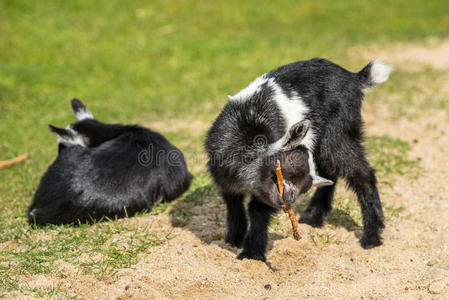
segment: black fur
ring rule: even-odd
[[[267,189],[268,175],[260,175],[267,169],[273,174],[274,164],[265,164],[265,158],[273,154],[275,142],[285,137],[287,117],[275,100],[276,92],[273,82],[291,102],[299,96],[307,111],[303,118],[311,123],[310,128],[315,137],[313,150],[297,148],[303,155],[302,161],[306,160],[307,150],[312,155],[318,174],[333,181],[332,185],[318,187],[300,221],[315,226],[322,226],[325,215],[330,211],[336,181],[340,177],[344,178],[357,195],[362,209],[364,226],[364,233],[360,244],[365,248],[375,247],[382,243],[380,235],[384,226],[383,212],[376,185],[375,173],[365,158],[362,133],[361,105],[364,91],[383,81],[372,79],[372,62],[358,73],[352,73],[329,61],[322,59],[312,59],[283,66],[264,75],[265,81],[252,93],[234,96],[225,106],[208,133],[206,148],[210,157],[209,169],[227,205],[228,215],[227,219],[228,233],[225,241],[237,246],[243,245],[244,249],[238,258],[250,258],[264,260],[267,242],[267,228],[269,217],[280,205],[275,197],[259,191]],[[243,206],[243,196],[250,193],[253,198],[249,204],[250,228],[247,233],[246,216]],[[313,171],[304,166],[295,168],[296,172]],[[311,184],[305,184],[306,188],[298,188],[301,194],[310,188]],[[310,181],[310,177],[302,176],[301,180]],[[278,148],[279,153],[285,152],[285,148]],[[256,141],[263,137],[263,144]],[[273,182],[268,189],[272,189]]]
[[[83,119],[69,126],[71,130],[50,127],[52,131],[60,137],[59,152],[56,159],[43,176],[28,212],[29,224],[61,224],[79,222],[88,222],[106,217],[110,218],[128,216],[145,209],[149,211],[156,202],[162,199],[170,201],[180,196],[189,187],[192,177],[188,170],[182,153],[160,134],[145,128],[133,125],[105,124],[92,119]],[[63,140],[71,136],[81,136],[85,145],[71,144],[71,139]],[[79,108],[78,100],[73,100],[72,104],[75,114]]]

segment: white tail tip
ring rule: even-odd
[[[379,84],[384,82],[388,79],[390,74],[393,69],[390,65],[386,64],[380,59],[376,59],[373,63],[371,67],[370,75],[371,77],[371,81],[375,84]]]

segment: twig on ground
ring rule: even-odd
[[[28,159],[29,158],[28,154],[23,154],[19,156],[8,160],[2,161],[0,161],[0,169],[5,168],[10,166],[24,161]]]

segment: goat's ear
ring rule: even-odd
[[[312,123],[308,120],[303,120],[291,126],[289,130],[284,137],[283,140],[282,150],[285,151],[293,149],[298,147],[299,146],[306,135]]]
[[[316,187],[325,186],[333,185],[335,183],[332,181],[327,179],[314,174],[315,175],[311,175],[313,180],[313,181],[312,185]]]
[[[70,139],[72,136],[71,132],[70,132],[66,129],[60,128],[50,125],[47,126],[47,127],[55,136],[59,138],[63,138]]]
[[[73,111],[73,112],[77,120],[80,121],[86,119],[94,119],[93,115],[79,99],[73,99],[71,100],[71,104]]]

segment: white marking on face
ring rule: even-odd
[[[245,88],[243,89],[233,96],[228,96],[229,100],[232,101],[244,101],[251,97],[253,95],[257,93],[261,90],[261,86],[267,82],[266,74],[263,74],[252,82]]]

